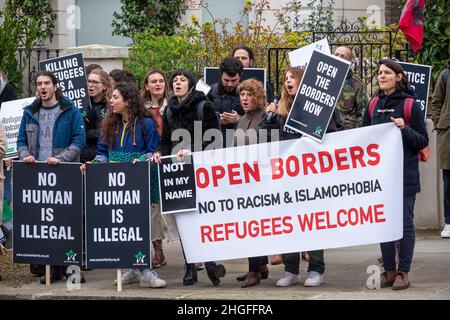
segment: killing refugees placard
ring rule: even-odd
[[[150,268],[150,252],[150,171],[149,162],[140,162],[135,164],[129,163],[116,163],[87,165],[85,180],[86,263],[88,268]]]
[[[0,116],[0,120],[3,124],[5,128],[5,132],[8,144],[6,153],[5,158],[13,158],[17,157],[17,140],[22,117],[24,108],[32,103],[35,99],[35,97],[31,97],[29,98],[21,99],[17,100],[9,101],[1,103]]]
[[[13,229],[13,262],[19,263],[62,265],[81,265],[82,259],[82,175],[79,168],[80,164],[76,163],[61,163],[57,165],[49,165],[45,163],[36,163],[30,164],[14,161],[13,166],[14,171],[13,180],[13,206],[14,210]]]
[[[244,68],[242,76],[242,80],[245,80],[253,78],[257,80],[262,82],[266,91],[267,91],[266,84],[266,68]],[[204,67],[204,82],[210,86],[214,85],[216,83],[220,80],[220,72],[218,67]]]
[[[430,83],[431,75],[431,66],[401,62],[399,62],[406,74],[408,79],[409,85],[414,88],[417,97],[416,101],[420,104],[421,109],[424,115],[424,119],[426,119],[428,99]]]
[[[75,54],[64,56],[47,60],[39,61],[39,71],[51,71],[59,81],[58,85],[61,89],[64,95],[70,99],[78,108],[89,107],[90,105],[90,99],[88,93],[87,82],[85,72],[84,62],[82,53]]]
[[[304,74],[286,122],[286,127],[306,135],[318,141],[322,140],[327,128],[332,115],[350,65],[350,63],[337,57],[314,50],[313,54]]]
[[[195,177],[194,166],[192,162],[192,156],[188,156],[186,161],[181,162],[177,162],[175,157],[165,157],[161,159],[161,163],[158,167],[160,191],[161,214],[189,211],[192,211],[197,209]]]

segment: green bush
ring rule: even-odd
[[[124,62],[124,67],[132,72],[137,80],[140,87],[142,87],[144,75],[153,68],[159,68],[165,71],[168,75],[177,69],[182,68],[192,71],[198,76],[199,67],[197,63],[201,49],[197,43],[193,38],[199,36],[193,28],[182,27],[178,33],[174,35],[159,35],[155,32],[151,30],[136,34],[134,38],[135,43],[131,49],[129,56]]]
[[[450,11],[448,7],[448,0],[437,0],[433,1],[425,1],[425,12],[424,35],[422,48],[418,55],[418,62],[432,66],[432,73],[434,81],[436,81],[439,74],[445,67],[449,59],[450,41]]]
[[[113,35],[121,35],[127,37],[131,37],[135,34],[150,29],[158,30],[158,34],[175,34],[175,28],[179,26],[181,17],[185,13],[187,6],[183,0],[121,0],[121,4],[122,4],[120,12],[114,12],[112,24],[113,30]]]
[[[0,19],[4,20],[0,28],[0,68],[6,75],[13,86],[17,89],[20,94],[23,92],[23,86],[22,73],[26,59],[30,57],[33,47],[48,38],[52,38],[55,25],[56,17],[51,4],[51,0],[7,0],[4,6],[0,11]],[[22,63],[20,64],[16,55],[19,47],[23,47],[25,52]]]

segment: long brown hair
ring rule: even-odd
[[[145,108],[137,88],[128,83],[117,83],[114,89],[119,91],[124,100],[127,104],[129,119],[128,118],[129,125],[128,130],[135,132],[136,121],[141,117],[148,117],[148,113]],[[119,133],[119,129],[122,124],[122,115],[113,113],[110,107],[102,123],[102,128],[106,143],[111,147],[114,145],[114,140]]]
[[[144,102],[151,101],[152,99],[150,92],[145,88],[145,85],[148,84],[148,80],[149,76],[155,74],[161,74],[164,80],[165,86],[164,90],[163,95],[159,100],[158,98],[158,105],[160,108],[163,104],[165,99],[167,99],[168,95],[168,88],[169,88],[166,76],[164,72],[160,69],[155,68],[149,71],[144,78],[144,82],[143,87],[141,90],[141,96]]]
[[[288,94],[287,90],[284,83],[286,78],[287,73],[290,72],[298,82],[299,86],[304,74],[304,70],[303,68],[293,67],[289,67],[285,72],[284,74],[282,90],[281,98],[278,104],[279,109],[278,110],[279,114],[285,117],[287,117],[290,111],[294,98]]]

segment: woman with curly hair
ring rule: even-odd
[[[237,91],[240,97],[240,102],[245,112],[244,116],[239,119],[235,133],[235,146],[248,145],[258,143],[258,131],[261,123],[266,115],[265,110],[266,99],[263,84],[259,81],[255,79],[244,80],[238,87]],[[269,272],[267,267],[268,261],[267,256],[260,256],[258,257],[252,257],[248,258],[249,264],[249,270],[247,274],[237,277],[237,281],[242,281],[241,287],[244,288],[257,285],[259,284],[261,279],[267,279]]]

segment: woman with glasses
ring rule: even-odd
[[[112,89],[110,80],[108,74],[104,71],[100,69],[95,69],[88,75],[88,91],[90,98],[91,106],[82,109],[81,113],[83,117],[86,133],[86,147],[82,152],[80,158],[82,163],[92,160],[96,155],[97,144],[100,134],[101,123],[107,111],[107,106],[112,94]]]

